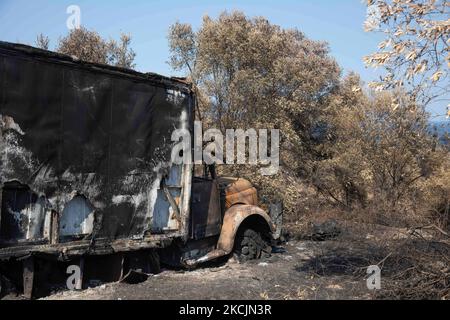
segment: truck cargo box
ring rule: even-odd
[[[162,246],[169,240],[187,236],[192,167],[171,165],[172,133],[176,128],[191,128],[195,100],[189,84],[179,79],[140,73],[124,69],[79,61],[75,58],[16,44],[0,42],[0,260],[37,252],[60,256],[81,255],[86,253],[103,254],[120,251]]]

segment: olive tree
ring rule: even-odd
[[[131,36],[126,34],[121,34],[120,41],[103,39],[96,31],[92,31],[82,27],[81,28],[71,30],[68,35],[59,39],[56,51],[63,54],[74,56],[81,60],[95,63],[106,64],[126,68],[134,68],[135,66],[134,62],[136,54],[130,47],[131,41]]]
[[[378,51],[364,58],[367,65],[384,68],[386,72],[380,81],[371,83],[372,87],[380,90],[401,87],[407,90],[410,95],[424,107],[432,101],[437,102],[448,101],[450,93],[449,73],[450,63],[450,3],[446,0],[368,0],[368,16],[365,25],[366,31],[383,33],[385,39],[379,44]]]
[[[235,11],[231,13],[224,12],[216,18],[205,16],[199,29],[194,31],[191,25],[177,22],[170,27],[168,39],[171,55],[170,63],[173,68],[187,73],[194,84],[200,97],[200,116],[206,126],[211,126],[219,129],[224,133],[226,129],[239,128],[245,130],[249,128],[280,129],[281,135],[281,173],[276,177],[263,178],[259,176],[254,168],[232,166],[233,173],[249,177],[268,194],[283,193],[282,199],[288,200],[287,194],[291,193],[288,208],[294,210],[295,190],[289,190],[292,184],[286,185],[286,178],[302,174],[314,156],[312,133],[320,121],[328,97],[338,81],[340,74],[340,69],[335,61],[329,54],[328,44],[312,40],[297,29],[284,29],[261,17],[251,18],[240,12]]]

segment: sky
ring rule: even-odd
[[[51,50],[55,46],[58,38],[68,33],[66,22],[69,16],[66,11],[70,5],[78,5],[81,10],[81,24],[89,29],[94,29],[106,38],[118,38],[121,32],[132,34],[132,48],[137,54],[136,61],[136,69],[142,72],[153,72],[169,76],[183,76],[173,71],[167,63],[169,56],[167,37],[169,26],[177,21],[191,24],[195,29],[199,27],[205,14],[215,18],[223,11],[239,10],[250,16],[264,16],[272,23],[287,28],[295,28],[300,30],[313,40],[325,41],[329,43],[331,54],[337,61],[343,70],[343,74],[353,71],[359,73],[364,81],[368,82],[374,80],[380,75],[380,70],[365,68],[362,57],[376,51],[378,43],[382,40],[381,35],[363,32],[363,25],[366,15],[366,1],[360,0],[280,0],[276,1],[260,0],[234,0],[230,1],[196,0],[174,0],[168,1],[150,0],[26,0],[0,0],[0,40],[33,45],[38,34],[43,33],[51,39]],[[434,106],[429,110],[434,114],[445,109],[440,106]]]

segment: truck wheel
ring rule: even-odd
[[[271,251],[271,247],[264,239],[262,235],[258,232],[252,229],[246,229],[241,232],[237,235],[235,246],[234,253],[237,258],[240,262],[244,262],[257,259],[270,257]]]

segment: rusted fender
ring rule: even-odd
[[[273,232],[276,230],[276,226],[272,222],[268,214],[262,209],[256,206],[248,205],[236,205],[227,210],[225,214],[221,234],[218,242],[217,249],[224,252],[228,254],[232,252],[236,235],[241,223],[251,216],[258,216],[262,218],[267,224],[271,232]]]
[[[219,185],[224,189],[225,193],[225,207],[227,211],[230,208],[235,205],[257,205],[258,201],[256,188],[254,188],[250,181],[241,178],[227,177],[218,178]]]
[[[258,216],[261,220],[266,222],[271,232],[275,232],[276,227],[272,222],[268,214],[262,209],[256,206],[250,205],[235,205],[226,211],[223,222],[222,229],[216,249],[210,252],[201,258],[182,261],[186,267],[194,267],[199,264],[230,254],[233,250],[236,235],[239,228],[246,219],[252,216]]]

